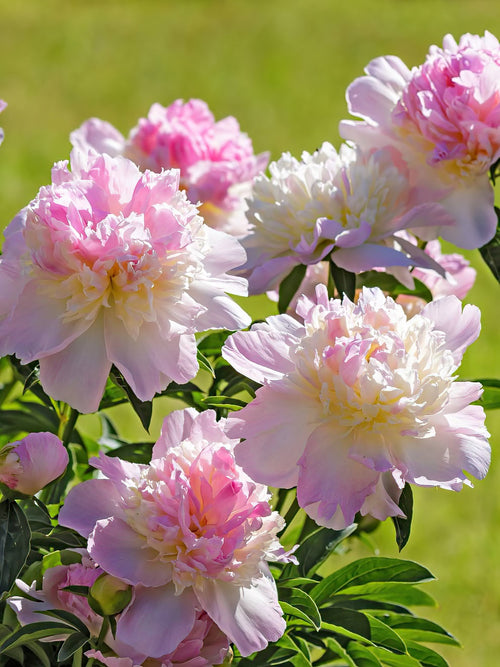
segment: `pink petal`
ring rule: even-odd
[[[133,601],[120,616],[117,623],[116,639],[131,646],[138,651],[152,657],[160,657],[174,651],[182,640],[191,632],[195,621],[196,613],[196,600],[191,590],[186,590],[180,595],[176,595],[173,584],[154,588],[136,587]]]
[[[262,576],[255,578],[245,587],[219,580],[211,580],[205,579],[201,587],[197,587],[196,594],[203,608],[219,627],[237,647],[243,656],[249,655],[255,651],[259,651],[266,647],[269,641],[277,641],[283,634],[286,628],[283,613],[278,603],[276,585],[266,566],[262,564]]]
[[[171,580],[170,568],[158,559],[158,551],[148,546],[146,538],[131,528],[126,522],[115,516],[108,519],[102,519],[97,522],[92,533],[89,537],[88,550],[93,559],[107,572],[133,585],[142,584],[146,586],[162,586]]]
[[[92,479],[81,483],[73,487],[68,494],[59,514],[59,521],[60,525],[72,528],[85,537],[89,536],[98,520],[112,516],[121,511],[121,497],[112,481],[105,479]]]

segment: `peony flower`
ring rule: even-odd
[[[206,103],[198,99],[193,99],[184,104],[182,100],[177,100],[167,107],[153,103],[147,118],[140,118],[137,126],[131,130],[127,141],[110,123],[92,118],[71,134],[72,145],[112,155],[122,154],[131,159],[141,168],[159,172],[163,169],[176,168],[180,170],[180,186],[185,189],[189,200],[195,204],[201,203],[200,213],[209,225],[236,236],[242,236],[247,230],[244,199],[250,192],[252,177],[266,168],[269,156],[265,153],[254,155],[251,139],[241,131],[235,117],[228,117],[216,122]]]
[[[6,108],[7,104],[5,101],[1,100],[0,101],[0,112],[1,112]],[[0,142],[1,144],[4,138],[4,133],[2,128],[0,128]]]
[[[270,165],[270,179],[263,174],[255,178],[247,215],[251,223],[250,233],[242,241],[249,257],[242,270],[249,276],[249,290],[253,295],[277,288],[281,280],[298,264],[312,265],[325,258],[333,251],[332,258],[338,266],[349,271],[360,272],[379,266],[400,268],[416,265],[441,269],[417,247],[396,236],[396,232],[411,227],[447,222],[447,216],[439,205],[415,204],[415,194],[409,184],[407,170],[399,153],[391,148],[363,152],[356,147],[344,144],[338,154],[331,144],[325,142],[319,150],[312,154],[304,152],[300,162],[287,153]]]
[[[42,612],[52,610],[63,610],[71,613],[81,620],[87,627],[91,635],[97,637],[100,631],[103,619],[90,608],[86,597],[64,589],[70,586],[81,586],[90,587],[103,572],[84,551],[81,556],[81,562],[75,562],[69,565],[59,565],[48,569],[43,573],[42,588],[37,590],[35,581],[29,586],[21,580],[16,580],[16,586],[28,597],[18,596],[12,596],[7,599],[8,604],[16,613],[19,621],[22,626],[43,621],[55,621],[54,617]],[[55,635],[44,641],[56,641],[66,638],[59,635]]]
[[[426,244],[425,252],[435,260],[446,272],[444,277],[431,270],[416,267],[412,272],[412,276],[418,279],[428,287],[434,299],[449,295],[453,295],[463,300],[474,284],[476,276],[476,271],[464,257],[458,253],[446,254],[441,253],[441,246],[438,240],[433,240]],[[426,303],[424,299],[408,295],[399,295],[395,301],[403,306],[407,315],[422,311]]]
[[[451,295],[428,304],[421,313],[408,320],[402,307],[377,288],[363,290],[356,304],[347,299],[329,301],[324,285],[316,287],[317,303],[303,297],[296,309],[304,324],[286,315],[275,316],[245,332],[230,336],[223,349],[223,357],[243,374],[263,384],[250,404],[228,419],[228,436],[246,439],[235,448],[236,461],[257,481],[283,488],[297,486],[298,503],[318,523],[338,530],[352,523],[357,512],[381,518],[403,515],[397,504],[404,483],[458,490],[469,481],[463,471],[483,479],[491,459],[482,407],[470,404],[481,395],[480,383],[454,381],[464,350],[479,335],[479,309],[468,304],[462,312],[460,301]]]
[[[105,655],[100,651],[92,650],[85,653],[86,657],[94,657],[108,667],[138,667],[145,664],[149,667],[210,667],[221,664],[224,660],[229,648],[227,638],[212,621],[205,612],[198,612],[192,629],[188,636],[182,641],[174,651],[167,655],[155,658],[136,654],[131,647],[111,641],[117,656]]]
[[[88,155],[72,151],[70,172],[65,161],[54,165],[52,185],[42,188],[36,198],[9,225],[0,266],[0,355],[15,354],[25,363],[40,359],[40,382],[53,399],[65,401],[81,412],[97,411],[112,363],[116,365],[140,400],[149,400],[172,380],[184,384],[198,372],[194,332],[215,328],[235,329],[249,325],[250,317],[226,295],[225,291],[246,295],[245,279],[229,276],[224,272],[242,263],[245,254],[236,240],[203,224],[197,210],[179,189],[178,171],[142,172],[128,159],[92,153]]]
[[[172,413],[165,420],[161,436],[153,449],[153,459],[149,465],[137,465],[106,456],[91,459],[91,463],[100,470],[102,477],[79,484],[70,491],[59,517],[60,524],[73,528],[88,539],[89,553],[105,571],[135,586],[133,600],[121,615],[115,639],[129,645],[135,650],[155,658],[170,654],[192,631],[198,612],[203,609],[244,655],[260,650],[283,634],[285,627],[274,581],[265,560],[289,561],[293,558],[283,552],[276,535],[285,526],[282,518],[270,509],[267,488],[252,481],[234,462],[233,448],[236,443],[224,434],[222,421],[217,424],[213,410],[198,414],[192,408]]]
[[[375,58],[366,69],[367,76],[356,79],[348,88],[347,97],[350,113],[362,117],[362,121],[343,121],[340,126],[341,135],[366,147],[380,146],[389,143],[399,148],[410,168],[411,183],[427,190],[427,198],[441,202],[456,221],[453,225],[424,230],[425,238],[431,239],[440,234],[447,240],[461,247],[470,249],[485,245],[494,235],[498,221],[493,206],[493,191],[488,178],[489,167],[500,158],[500,44],[494,36],[486,31],[484,37],[468,34],[463,35],[458,44],[450,34],[444,38],[443,49],[432,46],[424,64],[410,71],[399,58],[392,56]]]
[[[31,433],[21,440],[3,446],[0,450],[0,481],[11,489],[27,495],[34,495],[44,487],[63,473],[67,467],[69,459],[67,451],[58,437],[48,431]]]

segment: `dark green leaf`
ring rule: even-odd
[[[130,403],[133,409],[139,418],[145,430],[149,431],[152,414],[152,401],[142,401],[138,399],[129,385],[121,373],[113,366],[111,370],[111,379],[125,392]]]
[[[447,643],[459,645],[456,639],[447,631],[442,627],[433,621],[407,614],[393,613],[383,613],[383,622],[394,628],[399,632],[405,629],[418,630],[436,635],[443,635],[446,639],[441,643]],[[440,642],[441,640],[433,638],[432,642]]]
[[[342,589],[341,595],[336,596],[340,599],[336,604],[343,605],[342,598],[345,594],[350,597],[356,597],[371,600],[383,601],[406,606],[435,606],[435,602],[432,596],[410,584],[399,582],[370,582],[357,586],[352,586]]]
[[[0,653],[17,646],[22,646],[32,641],[55,636],[69,634],[73,632],[72,628],[65,624],[53,622],[40,622],[27,625],[14,632],[5,639],[0,646]]]
[[[282,280],[279,289],[278,309],[279,313],[286,313],[288,307],[299,287],[306,273],[306,266],[301,264],[294,267],[290,273]]]
[[[52,400],[44,391],[39,383],[36,379],[38,378],[39,368],[38,362],[33,362],[24,366],[16,357],[12,355],[9,358],[13,368],[15,369],[17,375],[24,385],[24,391],[30,391],[49,407],[52,406]]]
[[[323,621],[321,628],[329,629],[324,627],[327,625],[337,628],[334,632],[359,640],[363,643],[372,643],[371,638],[371,630],[370,623],[366,615],[363,613],[344,608],[328,608],[321,610]]]
[[[407,649],[405,643],[397,633],[387,625],[373,615],[364,613],[370,624],[371,640],[376,644],[382,646],[396,652],[405,653]]]
[[[76,651],[82,647],[89,641],[89,637],[84,635],[77,632],[69,635],[63,643],[57,655],[58,662],[63,662],[72,656]]]
[[[396,654],[391,652],[386,649],[379,647],[370,647],[369,649],[372,654],[377,657],[382,664],[388,667],[422,667],[417,660],[408,654]]]
[[[242,400],[231,397],[217,395],[219,396],[208,396],[202,400],[203,404],[208,407],[219,408],[224,408],[233,411],[239,410],[247,405],[247,402]]]
[[[328,636],[323,638],[323,643],[330,653],[343,659],[349,667],[357,667],[357,664],[353,660],[348,654],[343,646],[332,636]],[[353,645],[359,645],[354,643],[353,643]],[[323,664],[322,662],[319,664]]]
[[[356,530],[356,524],[353,524],[342,530],[336,530],[325,528],[321,528],[312,533],[304,540],[295,554],[299,562],[298,568],[301,575],[305,576],[309,576],[317,570],[317,569],[339,544]]]
[[[485,410],[496,409],[500,408],[500,380],[492,379],[480,379],[474,381],[479,382],[483,385],[483,392],[480,399],[475,403],[482,406]]]
[[[151,461],[152,455],[153,443],[147,442],[142,442],[138,443],[128,443],[115,448],[107,452],[107,455],[111,457],[119,457],[120,459],[135,463],[146,464]]]
[[[0,595],[10,589],[23,566],[30,551],[31,532],[25,514],[14,500],[6,499],[0,503]]]
[[[453,637],[449,635],[417,629],[398,628],[397,630],[401,637],[406,641],[411,641],[431,643],[438,643],[456,646],[460,646],[459,642]]]
[[[336,287],[339,297],[342,298],[344,294],[352,301],[354,302],[356,286],[356,274],[348,271],[337,266],[334,261],[330,258],[329,263],[330,275]]]
[[[481,256],[497,281],[500,282],[500,225],[499,223],[494,237],[485,245],[479,249]],[[500,209],[495,206],[495,211],[498,219],[500,219]]]
[[[420,662],[423,667],[449,667],[447,661],[435,651],[426,646],[421,645],[412,641],[407,641],[407,646],[409,654]]]
[[[35,412],[29,412],[24,409],[20,410],[2,410],[2,419],[0,425],[0,435],[7,435],[14,436],[19,433],[48,431],[57,432],[57,427],[54,426],[54,423],[48,424],[46,418],[40,419],[40,415]]]
[[[408,288],[398,281],[395,277],[388,273],[377,271],[370,271],[359,274],[358,278],[359,286],[374,287],[378,287],[389,294],[394,298],[400,295],[408,295],[424,299],[427,303],[433,300],[432,294],[427,286],[419,280],[414,279],[415,289]]]
[[[286,613],[296,616],[307,622],[317,630],[321,627],[321,617],[315,602],[305,591],[298,588],[285,588],[280,591],[280,603]],[[289,609],[294,607],[295,611]],[[286,605],[286,611],[283,605]],[[297,611],[301,614],[296,613]]]
[[[45,650],[45,646],[43,646],[33,641],[25,644],[24,647],[33,653],[36,659],[36,662],[28,662],[30,661],[24,663],[26,667],[31,664],[35,667],[51,667],[51,662]]]
[[[353,660],[356,667],[382,667],[382,664],[369,648],[361,644],[353,642],[350,642],[347,647],[347,652],[352,660]]]
[[[61,620],[65,623],[78,631],[87,637],[89,637],[89,630],[81,620],[76,616],[70,612],[65,610],[57,609],[51,610],[44,610],[39,613],[51,616],[57,619]]]
[[[215,331],[203,336],[197,343],[198,349],[200,351],[207,357],[216,357],[220,356],[221,349],[225,341],[231,332],[226,330],[222,331]]]
[[[391,517],[395,528],[396,538],[396,542],[400,552],[407,543],[410,535],[413,512],[413,496],[411,487],[409,483],[406,482],[401,494],[398,505],[401,510],[405,515],[405,517]]]
[[[356,560],[325,578],[312,589],[311,595],[319,606],[328,600],[334,593],[350,586],[360,585],[373,581],[384,581],[417,583],[434,579],[433,575],[424,567],[412,561],[382,557],[369,557]]]
[[[35,497],[19,501],[19,505],[23,511],[28,521],[29,526],[32,532],[38,531],[39,532],[46,533],[51,531],[53,527],[50,515],[45,504]]]

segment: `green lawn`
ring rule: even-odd
[[[274,159],[283,151],[313,150],[324,140],[338,142],[337,124],[346,114],[344,89],[372,57],[389,53],[398,55],[410,65],[421,63],[430,43],[439,43],[445,33],[490,31],[500,36],[500,13],[491,0],[360,0],[123,0],[25,0],[21,4],[0,0],[1,97],[10,104],[0,118],[6,137],[0,152],[0,224],[3,228],[49,179],[52,162],[68,158],[68,133],[91,115],[106,119],[126,133],[155,101],[166,105],[177,98],[202,97],[219,118],[233,113],[254,141],[256,151],[270,150]],[[414,533],[403,555],[426,564],[440,579],[427,588],[441,603],[433,616],[458,636],[465,648],[447,652],[452,666],[497,667],[500,650],[500,578],[495,575],[500,549],[500,499],[500,471],[495,454],[500,428],[500,414],[489,417],[494,457],[489,478],[460,494],[431,490],[416,494]],[[468,352],[462,373],[465,378],[500,377],[500,365],[496,349],[499,288],[474,252],[468,254],[481,273],[469,300],[483,308],[483,332],[481,340]],[[395,554],[390,524],[385,525],[373,536],[384,555]]]

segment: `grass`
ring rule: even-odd
[[[338,143],[337,122],[346,115],[344,90],[371,58],[388,53],[399,55],[409,66],[421,62],[430,43],[439,43],[445,33],[484,32],[500,33],[500,15],[489,0],[359,0],[355,3],[332,0],[86,0],[24,0],[23,4],[0,0],[2,35],[0,48],[2,66],[0,94],[10,105],[0,118],[6,137],[0,152],[0,224],[3,228],[49,179],[52,162],[68,158],[68,134],[89,116],[102,117],[126,133],[156,100],[165,105],[177,98],[202,97],[219,117],[234,114],[254,141],[256,151],[270,150],[274,159],[287,149],[297,155],[303,150],[312,150],[326,140]],[[500,428],[499,414],[491,414],[488,423],[492,433],[493,465],[486,480],[459,494],[430,490],[417,493],[413,536],[403,554],[428,566],[440,579],[429,588],[441,604],[433,616],[458,636],[466,648],[447,652],[454,667],[477,665],[493,667],[499,663],[500,580],[494,576],[499,553],[500,473],[495,454]],[[500,377],[496,351],[498,287],[476,253],[469,254],[480,275],[469,300],[482,308],[484,330],[480,341],[467,354],[461,374],[466,378]],[[373,535],[383,554],[396,554],[389,523]],[[367,551],[360,547],[353,555]]]

